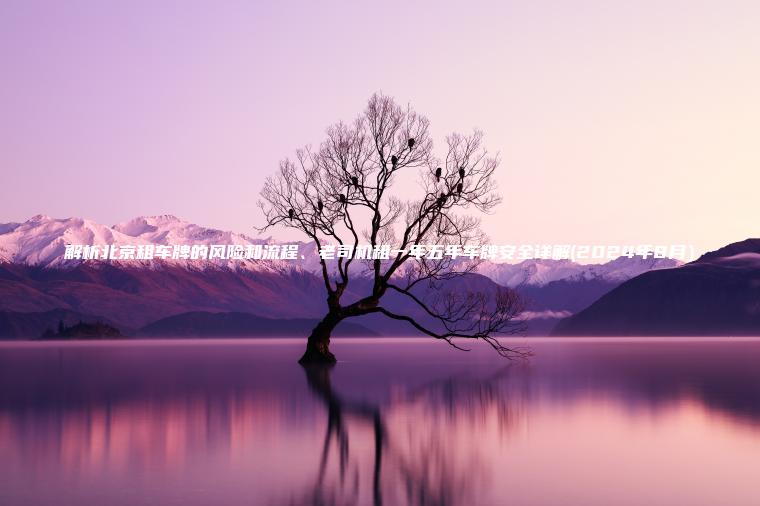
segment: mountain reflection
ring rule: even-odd
[[[760,495],[751,472],[760,462],[760,342],[536,342],[532,361],[508,363],[481,352],[459,353],[426,341],[386,342],[345,341],[337,343],[345,360],[333,368],[302,368],[293,362],[302,342],[165,343],[4,345],[0,349],[0,504],[221,504],[376,504],[392,505],[525,504],[620,504],[621,490],[634,500],[647,482],[655,505],[682,498],[684,504],[709,504],[719,490],[727,504],[759,504]]]

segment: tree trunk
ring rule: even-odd
[[[336,359],[329,349],[330,337],[331,333],[341,320],[337,314],[330,312],[314,328],[308,338],[306,350],[302,357],[298,360],[300,364],[313,364],[317,363],[326,364],[332,364],[336,363]]]

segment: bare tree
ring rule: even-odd
[[[515,292],[504,288],[489,292],[445,290],[449,280],[472,273],[478,261],[462,261],[428,246],[455,248],[485,240],[476,217],[456,212],[462,210],[489,213],[500,201],[493,176],[500,162],[482,147],[482,132],[476,131],[469,135],[452,134],[447,137],[445,158],[435,158],[427,119],[410,108],[401,108],[391,97],[375,94],[362,114],[352,124],[338,123],[327,129],[327,137],[318,149],[306,147],[297,151],[295,158],[282,160],[278,173],[266,179],[259,204],[267,222],[261,230],[280,225],[296,229],[309,236],[318,250],[327,243],[341,246],[349,253],[331,262],[320,258],[321,274],[327,294],[327,313],[310,334],[301,363],[336,362],[329,348],[331,332],[343,319],[376,313],[411,324],[416,330],[460,348],[454,338],[483,340],[505,357],[519,352],[501,345],[496,336],[516,332],[523,327],[517,319],[523,305]],[[390,291],[405,297],[425,320],[382,307],[381,301]],[[372,280],[366,294],[347,302],[343,299],[350,281],[359,274]],[[410,174],[416,173],[419,198],[405,199],[391,192],[395,182],[407,187]],[[394,252],[383,260],[375,253],[383,245],[393,245]],[[423,296],[423,285],[434,297]]]

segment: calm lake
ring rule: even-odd
[[[429,339],[333,339],[333,350],[340,361],[334,368],[306,371],[296,363],[304,344],[304,339],[0,344],[0,505],[279,505],[284,504],[587,505],[759,505],[760,495],[760,341],[749,339],[593,339],[524,339],[535,354],[528,362],[508,362],[481,345],[466,354]]]

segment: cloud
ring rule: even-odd
[[[521,313],[520,317],[525,320],[544,319],[560,319],[568,317],[573,314],[569,311],[559,311],[545,310],[543,311],[526,311]]]

